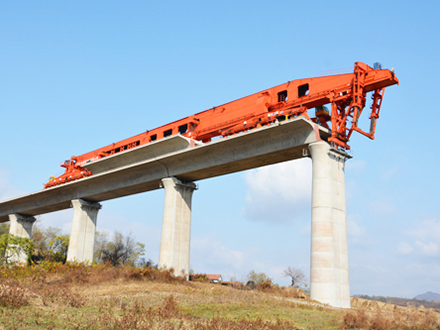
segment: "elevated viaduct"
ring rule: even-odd
[[[199,142],[182,136],[173,136],[96,161],[86,166],[94,175],[85,178],[0,202],[0,222],[11,221],[11,233],[23,237],[32,237],[32,226],[36,215],[57,211],[73,207],[73,216],[68,255],[68,260],[91,261],[93,256],[95,233],[98,213],[103,201],[161,188],[165,188],[165,197],[159,261],[159,267],[174,268],[177,274],[189,273],[191,212],[191,199],[196,186],[195,181],[304,157],[311,157],[313,165],[312,189],[311,298],[336,307],[350,308],[344,163],[350,156],[326,143],[332,132],[299,115],[296,119],[291,119],[206,143]]]

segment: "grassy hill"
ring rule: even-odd
[[[356,298],[352,300],[353,310],[345,310],[333,308],[305,299],[298,298],[299,293],[296,289],[275,286],[268,288],[252,290],[240,289],[203,282],[188,282],[179,277],[173,277],[168,271],[160,271],[149,268],[138,269],[126,267],[94,266],[51,264],[47,263],[39,266],[6,268],[0,268],[0,329],[195,329],[199,330],[218,329],[255,329],[285,330],[290,329],[377,329],[385,327],[389,329],[440,329],[439,311],[423,309],[397,307],[390,304],[374,305],[380,303]]]

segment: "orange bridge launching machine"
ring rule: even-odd
[[[318,124],[331,130],[331,137],[327,140],[337,148],[350,149],[348,142],[354,130],[373,140],[380,111],[385,88],[399,83],[393,71],[382,69],[380,63],[375,63],[373,68],[361,62],[356,62],[352,73],[294,80],[210,109],[121,141],[67,160],[61,166],[66,168],[65,173],[58,177],[51,177],[45,188],[51,187],[85,177],[93,174],[87,168],[88,163],[174,135],[180,135],[207,143],[214,137],[223,137],[299,116],[303,116]],[[372,92],[372,101],[370,117],[370,129],[367,133],[358,127],[358,121],[366,104],[366,97],[368,92]],[[307,110],[315,108],[315,115],[309,115]],[[330,110],[325,106],[330,104]]]

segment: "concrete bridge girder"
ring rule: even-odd
[[[153,146],[163,145],[166,152],[158,156],[156,152],[149,158],[139,161],[140,155],[148,157],[149,153],[142,149],[150,148],[150,144],[99,160],[100,165],[94,165],[96,172],[92,176],[15,198],[0,202],[0,222],[8,221],[8,215],[15,213],[32,216],[70,208],[72,199],[82,199],[93,202],[99,202],[120,197],[152,190],[159,189],[162,179],[168,177],[176,177],[184,181],[195,181],[276,163],[299,158],[305,157],[304,151],[310,143],[319,141],[314,124],[302,117],[292,120],[252,130],[248,132],[221,139],[210,143],[202,144],[181,136],[175,136],[154,142]],[[114,168],[108,171],[101,171],[107,161],[110,167],[122,164],[120,168]],[[329,134],[325,129],[319,128],[320,132],[325,135]],[[126,165],[132,157],[134,163]],[[93,168],[91,163],[88,167]]]

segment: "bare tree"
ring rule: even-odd
[[[138,242],[135,242],[131,234],[125,236],[121,233],[115,230],[112,241],[108,241],[106,235],[102,235],[101,240],[99,243],[97,254],[97,260],[104,262],[111,262],[115,266],[119,265],[130,264],[135,265],[140,256],[144,255],[145,245]]]
[[[291,281],[291,286],[297,286],[306,285],[306,279],[305,275],[302,270],[296,268],[290,267],[289,267],[283,271],[282,276],[285,277],[290,277],[292,282]]]
[[[110,234],[111,233],[107,230],[104,230],[100,231],[96,231],[95,236],[94,258],[95,263],[102,263],[104,255],[103,256],[103,251],[106,247],[110,240],[109,238]]]

